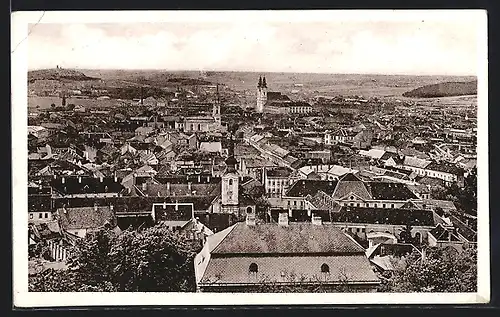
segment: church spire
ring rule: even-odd
[[[229,136],[228,159],[227,157],[226,164],[227,168],[225,173],[234,172],[236,171],[236,166],[237,162],[234,156],[234,141],[232,133],[230,133]]]
[[[263,84],[261,75],[259,78],[258,87],[259,88],[261,88]]]
[[[267,88],[267,85],[265,76],[263,77],[262,86],[263,88]]]

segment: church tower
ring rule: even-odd
[[[265,77],[259,77],[259,80],[257,88],[257,99],[256,112],[262,113],[264,109],[264,106],[267,101],[267,85]]]
[[[234,157],[234,151],[233,138],[231,134],[228,159],[226,161],[226,169],[222,177],[221,200],[222,198],[222,213],[232,213],[237,214],[239,210],[239,176],[236,169],[237,161]]]
[[[217,83],[216,97],[216,100],[213,106],[212,116],[213,116],[216,126],[219,127],[221,126],[221,120],[220,105],[219,86]]]

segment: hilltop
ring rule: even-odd
[[[79,71],[71,69],[54,68],[56,69],[52,69],[34,70],[28,72],[28,81],[32,83],[38,80],[56,80],[60,81],[63,80],[80,81],[99,80],[99,78],[90,77]]]
[[[435,84],[430,85],[426,85],[404,93],[403,94],[404,97],[422,98],[447,97],[454,96],[473,95],[477,95],[477,81],[471,81],[467,82],[446,82]]]

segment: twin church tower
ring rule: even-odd
[[[259,80],[257,88],[257,97],[256,112],[261,113],[262,113],[264,109],[264,105],[266,104],[267,100],[267,87],[266,78],[261,76],[260,78],[259,76]]]

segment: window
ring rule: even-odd
[[[326,263],[323,263],[321,266],[321,272],[324,273],[328,273],[330,272],[329,267]]]
[[[354,196],[352,196],[351,195],[350,200],[354,200]]]
[[[364,232],[366,231],[365,228],[361,228],[361,232],[365,233]]]
[[[354,204],[355,203],[350,203],[350,207],[351,205],[353,208]]]
[[[360,207],[360,203],[357,203],[357,207]]]
[[[385,208],[386,208],[386,204],[383,204],[382,207]]]
[[[191,130],[194,130],[194,124],[191,124]]]
[[[374,207],[377,208],[377,204],[375,202]]]
[[[250,214],[253,212],[253,211],[251,207],[247,207],[247,213]]]
[[[39,213],[39,219],[42,219],[42,215],[43,217],[42,213]]]
[[[231,179],[229,179],[229,185],[232,186],[233,184],[233,180]]]
[[[255,263],[251,263],[249,267],[249,272],[252,273],[257,273],[258,271],[258,265]]]
[[[45,215],[45,218],[48,218],[48,213],[45,213],[44,217]]]
[[[394,208],[394,204],[391,204],[391,208]]]
[[[31,212],[29,216],[30,216],[30,219],[33,219],[33,214]]]
[[[369,203],[367,203],[366,202],[365,207],[369,207]]]
[[[198,124],[198,131],[201,131],[201,126],[202,125]]]
[[[297,201],[294,201],[294,206],[298,205],[297,204]]]
[[[290,201],[287,201],[288,206],[290,206]]]

